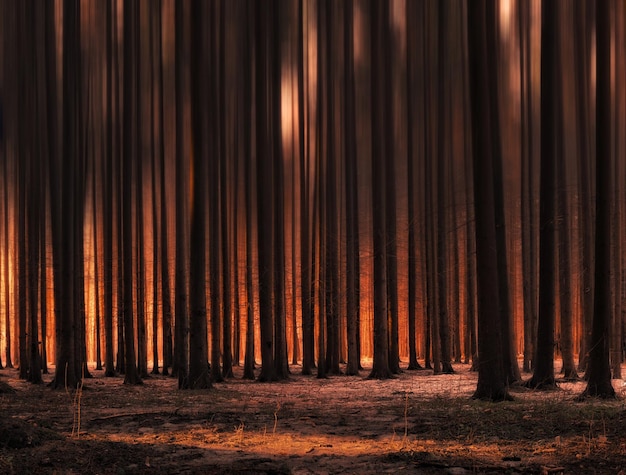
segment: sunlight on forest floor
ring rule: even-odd
[[[173,378],[158,376],[145,380],[144,386],[124,386],[121,378],[104,378],[101,372],[94,371],[95,378],[86,381],[79,407],[71,394],[19,381],[15,370],[0,371],[0,377],[18,391],[0,396],[6,414],[0,432],[0,472],[5,473],[327,473],[572,473],[617,473],[626,463],[626,438],[623,434],[625,400],[574,402],[574,398],[584,390],[585,382],[563,383],[558,391],[540,392],[513,387],[514,402],[494,404],[471,400],[477,377],[464,365],[455,365],[456,374],[434,376],[431,371],[405,372],[393,380],[379,381],[357,377],[337,376],[322,380],[301,376],[296,366],[290,382],[269,384],[232,379],[208,391],[179,391]],[[613,382],[622,398],[626,390],[621,379]]]

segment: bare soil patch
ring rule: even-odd
[[[17,391],[0,395],[4,415],[0,420],[0,473],[115,474],[170,474],[209,473],[214,474],[433,473],[565,473],[623,474],[626,460],[625,400],[574,402],[574,398],[584,390],[585,383],[562,383],[559,391],[537,392],[513,387],[515,401],[495,404],[471,400],[477,377],[464,365],[455,365],[456,375],[433,375],[431,371],[403,372],[397,379],[382,381],[365,379],[367,370],[359,377],[336,376],[321,380],[299,375],[300,367],[293,367],[291,381],[271,384],[231,379],[207,391],[179,391],[173,378],[158,376],[146,380],[143,386],[124,386],[122,378],[104,378],[101,372],[94,371],[95,378],[87,380],[81,393],[57,391],[18,380],[16,370],[0,370],[0,379]],[[615,389],[623,396],[623,381],[614,380]]]

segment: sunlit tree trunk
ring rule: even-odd
[[[611,148],[611,17],[610,1],[606,0],[597,0],[596,5],[596,82],[596,222],[594,292],[594,309],[586,388],[581,397],[588,396],[607,398],[615,398],[615,391],[612,385],[609,357],[609,332],[611,313],[611,282],[610,277],[611,255],[611,218],[610,213],[613,194]]]

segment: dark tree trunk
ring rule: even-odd
[[[219,67],[220,89],[218,93],[219,108],[221,120],[219,122],[220,136],[219,145],[221,150],[219,168],[219,183],[221,210],[221,244],[222,266],[222,293],[221,297],[223,308],[223,329],[222,360],[223,364],[222,373],[222,378],[232,378],[232,359],[233,354],[232,343],[232,313],[231,284],[230,237],[228,231],[229,208],[228,197],[228,165],[233,158],[228,155],[226,121],[226,94],[227,86],[225,82],[225,58],[226,54],[225,35],[225,10],[226,4],[222,3],[219,8],[220,12],[219,36]],[[216,232],[214,239],[218,237]]]
[[[575,24],[574,46],[575,50],[574,60],[576,71],[574,78],[576,90],[576,131],[578,151],[578,187],[580,191],[579,201],[581,262],[581,298],[582,302],[581,343],[578,369],[584,372],[587,368],[587,362],[591,345],[592,320],[594,311],[594,265],[592,253],[594,241],[592,210],[592,205],[591,140],[588,119],[590,114],[589,85],[588,81],[590,69],[589,37],[591,28],[587,26],[587,7],[589,2],[582,0],[575,0],[574,6]]]
[[[510,399],[506,384],[501,345],[502,335],[498,263],[500,257],[496,243],[496,224],[494,180],[494,161],[500,158],[494,154],[493,143],[499,133],[499,124],[492,115],[494,107],[490,105],[492,101],[497,102],[495,68],[489,63],[496,60],[490,53],[496,38],[495,4],[478,0],[469,0],[468,5],[468,28],[472,125],[474,176],[474,205],[476,236],[476,249],[478,296],[478,330],[479,376],[474,398],[497,401]]]
[[[558,24],[556,3],[546,1],[542,6],[541,73],[541,158],[540,181],[539,288],[539,305],[536,362],[533,376],[525,385],[535,389],[550,389],[556,386],[554,374],[555,293],[556,273],[555,256],[555,214],[556,146],[556,112],[555,99],[557,92],[555,69],[558,58],[556,29]]]
[[[268,9],[256,2],[255,7],[255,63],[256,99],[255,103],[256,119],[256,144],[257,170],[256,175],[257,207],[259,303],[260,318],[262,366],[259,381],[274,381],[278,379],[274,362],[275,349],[274,326],[274,309],[272,303],[274,285],[273,253],[274,205],[274,186],[271,143],[271,132],[267,119],[270,108],[266,91],[269,79],[268,62],[269,54],[266,42],[269,32],[270,21]]]
[[[206,234],[205,228],[206,210],[205,183],[207,175],[207,162],[211,162],[211,168],[215,169],[218,158],[214,155],[210,156],[205,137],[216,138],[212,130],[208,130],[205,110],[207,102],[205,83],[208,75],[207,56],[205,46],[207,42],[203,34],[202,23],[206,18],[201,0],[196,0],[191,5],[191,60],[190,64],[193,154],[191,163],[192,179],[191,222],[189,256],[189,304],[190,308],[189,333],[189,361],[188,384],[182,388],[197,389],[206,389],[211,387],[211,380],[208,368],[207,317],[206,310]],[[214,4],[210,4],[209,22],[214,26]],[[219,202],[210,201],[211,212],[216,212]],[[211,189],[216,188],[218,178],[211,175]],[[211,227],[211,237],[218,235],[220,229]],[[219,248],[219,240],[216,245],[211,245],[211,251],[215,251],[215,247]],[[213,327],[213,332],[219,333],[219,327]],[[212,259],[220,259],[217,253]],[[216,365],[219,372],[219,357]],[[210,296],[213,298],[213,288]],[[213,194],[218,194],[216,189]]]
[[[597,0],[596,5],[596,30],[597,34],[596,73],[597,82],[596,97],[596,225],[594,291],[594,309],[587,378],[587,386],[581,397],[588,396],[606,398],[615,398],[615,391],[612,385],[609,357],[609,330],[611,314],[611,284],[610,277],[611,255],[611,218],[610,213],[613,196],[611,145],[611,15],[610,2],[606,0]]]
[[[162,38],[161,26],[162,18],[162,7],[161,0],[158,0],[156,21],[158,42],[158,71],[157,75],[160,93],[159,100],[159,124],[160,138],[158,151],[161,171],[160,180],[160,218],[161,250],[160,254],[161,262],[161,281],[162,315],[163,375],[167,376],[169,373],[168,368],[172,368],[173,362],[172,331],[172,311],[169,254],[169,232],[167,206],[167,188],[166,181],[167,171],[165,158],[164,96]]]
[[[354,10],[353,0],[348,0],[344,6],[344,59],[346,67],[344,93],[344,128],[345,132],[344,143],[345,165],[346,221],[346,288],[347,336],[348,356],[346,370],[346,375],[355,375],[359,374],[358,331],[360,307],[359,294],[360,281],[359,254],[358,197],[356,135],[354,52],[353,34],[354,30]]]
[[[187,236],[186,230],[187,222],[185,218],[187,208],[186,203],[187,198],[186,175],[188,170],[185,158],[184,134],[184,96],[185,84],[184,69],[185,61],[184,52],[185,48],[183,35],[184,25],[184,0],[175,0],[175,93],[176,111],[175,120],[176,154],[175,176],[176,188],[175,194],[176,212],[175,223],[176,227],[175,288],[175,338],[173,374],[177,376],[179,389],[188,388],[188,352],[189,344],[187,304],[187,288],[186,275],[187,271],[186,248],[185,244]]]
[[[103,276],[105,348],[105,377],[115,376],[113,340],[113,212],[113,150],[114,146],[113,139],[113,120],[114,108],[117,103],[113,94],[113,82],[115,78],[113,72],[113,47],[114,23],[113,0],[108,0],[106,4],[106,46],[107,68],[107,94],[108,118],[106,122],[105,153],[103,157],[102,176],[102,208],[103,244]]]
[[[445,66],[446,49],[449,42],[446,36],[446,0],[440,0],[438,4],[438,60],[437,58],[439,84],[437,89],[438,93],[437,166],[436,164],[437,191],[436,210],[437,214],[437,239],[435,268],[437,277],[438,319],[438,333],[433,338],[439,338],[441,367],[435,365],[435,371],[449,374],[454,372],[451,363],[450,338],[450,315],[448,311],[448,259],[447,255],[448,243],[448,212],[446,175],[447,171],[446,163],[448,159],[446,145],[446,101],[450,99],[446,97],[448,83]]]
[[[374,263],[373,286],[374,308],[374,349],[372,370],[369,378],[385,379],[391,377],[392,373],[389,362],[389,346],[388,305],[387,238],[386,227],[388,223],[386,216],[385,170],[386,150],[384,139],[381,135],[385,121],[389,119],[385,113],[387,108],[382,104],[386,100],[383,83],[385,79],[383,69],[383,57],[386,53],[381,46],[381,42],[388,27],[383,24],[388,17],[384,12],[388,12],[389,4],[387,0],[380,2],[373,0],[370,5],[371,36],[370,40],[371,62],[371,108],[372,172],[373,234],[373,255]]]
[[[243,123],[243,138],[245,198],[246,243],[246,332],[243,379],[254,379],[255,360],[254,303],[253,258],[253,227],[254,215],[253,211],[254,201],[252,150],[252,132],[253,114],[252,110],[244,105],[252,103],[252,59],[249,51],[253,48],[252,36],[250,32],[255,25],[251,20],[251,5],[245,1],[243,9],[244,20],[243,61],[243,74],[244,78],[243,91],[244,110]]]
[[[122,197],[120,213],[122,213],[122,233],[123,245],[121,250],[123,257],[123,310],[125,343],[124,347],[125,357],[125,374],[124,383],[133,385],[142,383],[136,362],[134,320],[133,309],[134,305],[133,294],[133,218],[132,207],[133,177],[137,172],[138,164],[133,150],[134,140],[138,140],[135,135],[139,124],[134,121],[138,112],[133,95],[136,85],[136,71],[133,66],[138,58],[135,31],[137,24],[135,20],[138,14],[137,5],[131,0],[124,0],[124,9],[123,28],[125,45],[124,52],[124,84],[123,93],[124,121],[123,136]]]

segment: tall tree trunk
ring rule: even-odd
[[[274,309],[272,303],[274,286],[273,251],[273,234],[275,217],[273,212],[274,182],[272,170],[271,132],[267,119],[270,108],[266,91],[269,79],[268,62],[269,55],[267,43],[270,21],[268,9],[256,2],[255,7],[255,45],[256,49],[255,62],[256,99],[255,103],[256,119],[257,170],[256,175],[257,208],[259,303],[260,318],[262,367],[258,379],[263,382],[278,380],[274,361],[275,349],[274,326]]]
[[[250,53],[253,46],[251,31],[256,24],[252,22],[251,5],[245,1],[243,9],[244,22],[243,59],[243,98],[244,104],[243,129],[245,201],[246,240],[246,332],[243,379],[254,379],[255,357],[254,304],[253,255],[254,187],[252,176],[253,171],[252,154],[252,129],[253,113],[250,107],[244,107],[252,102],[252,59]]]
[[[556,112],[555,99],[557,92],[555,69],[559,57],[556,45],[558,21],[556,3],[544,2],[542,6],[541,69],[541,154],[540,187],[539,287],[539,305],[536,362],[533,376],[525,385],[535,389],[549,389],[555,387],[554,371],[555,294],[556,273],[555,260],[555,214],[556,146]]]
[[[103,188],[102,193],[103,209],[102,216],[103,238],[103,283],[105,346],[105,377],[111,377],[115,375],[113,342],[113,208],[113,150],[114,146],[113,139],[113,116],[117,102],[113,94],[113,80],[117,81],[113,73],[113,47],[114,23],[113,0],[107,0],[106,7],[106,49],[107,71],[107,89],[106,93],[108,110],[105,134],[105,153],[102,158],[102,178]]]
[[[384,92],[383,56],[385,53],[381,46],[387,27],[383,24],[388,17],[384,12],[388,12],[389,4],[387,0],[380,2],[375,0],[370,3],[371,36],[370,40],[371,62],[371,108],[372,172],[373,234],[373,253],[374,265],[373,286],[374,308],[374,350],[372,370],[369,378],[385,379],[391,377],[392,373],[389,362],[388,291],[387,252],[387,238],[386,227],[388,223],[386,214],[385,171],[386,147],[385,139],[381,136],[385,121],[389,119],[386,115],[387,110],[383,103],[386,99]]]
[[[610,1],[606,0],[597,0],[596,5],[596,79],[596,218],[595,261],[594,286],[594,307],[592,331],[588,365],[587,386],[581,397],[589,396],[605,398],[615,398],[615,391],[611,382],[611,374],[609,358],[609,330],[611,314],[611,282],[610,277],[611,255],[611,217],[610,213],[613,196],[611,145],[611,17]]]
[[[186,249],[186,230],[187,222],[185,218],[187,209],[186,202],[187,198],[186,175],[188,170],[185,158],[184,131],[184,92],[185,88],[184,65],[184,52],[185,48],[183,35],[184,27],[184,0],[175,0],[175,100],[176,104],[175,123],[176,149],[176,161],[175,180],[176,184],[175,199],[176,206],[175,281],[175,330],[174,365],[173,372],[178,378],[178,386],[180,390],[188,387],[188,355],[189,341],[188,326],[187,287],[186,276],[187,272]]]
[[[212,386],[208,368],[207,318],[206,311],[206,238],[205,224],[206,212],[205,181],[207,177],[207,162],[211,162],[211,168],[215,170],[218,157],[208,155],[210,151],[208,146],[215,137],[213,130],[208,130],[205,110],[207,102],[204,84],[208,75],[207,56],[205,46],[207,42],[203,34],[202,23],[207,18],[201,0],[197,0],[190,4],[191,30],[191,45],[192,57],[190,70],[191,88],[193,153],[191,162],[192,182],[189,277],[189,304],[190,308],[189,331],[189,363],[188,384],[182,387],[192,389],[206,389]],[[215,27],[215,19],[214,3],[204,7],[209,9],[209,23]],[[220,204],[216,201],[210,201],[210,212],[213,213]],[[210,230],[212,239],[218,235],[219,229],[212,226]],[[211,175],[211,189],[215,188],[218,181],[217,177]],[[210,247],[213,253],[219,246],[219,241]],[[219,328],[213,327],[213,332],[219,332]],[[220,259],[217,253],[212,259]],[[209,135],[209,144],[205,139]],[[216,224],[212,218],[211,225]],[[207,45],[213,46],[210,40]],[[213,288],[210,296],[213,298]],[[219,372],[219,358],[217,364]]]
[[[495,4],[479,0],[468,0],[468,34],[470,77],[474,174],[474,204],[476,239],[477,280],[478,288],[478,333],[479,371],[477,387],[473,397],[478,399],[497,400],[510,399],[507,388],[501,348],[502,334],[498,264],[498,260],[503,257],[498,252],[496,232],[494,161],[500,159],[494,152],[493,142],[499,134],[499,124],[493,115],[494,105],[490,106],[491,102],[497,103],[497,78],[493,76],[495,59],[490,53],[494,46],[496,37]]]
[[[143,383],[136,365],[135,339],[133,306],[134,308],[133,291],[133,219],[132,207],[133,177],[138,171],[137,159],[133,150],[134,140],[139,140],[136,136],[138,123],[133,120],[139,112],[133,97],[133,91],[135,91],[136,71],[133,66],[138,58],[135,31],[137,24],[135,19],[138,14],[137,5],[131,0],[124,0],[124,15],[123,22],[124,44],[124,87],[123,91],[124,99],[123,103],[124,111],[123,148],[122,189],[122,224],[123,246],[121,250],[123,257],[123,309],[125,345],[125,376],[124,383],[134,385]]]
[[[344,93],[344,128],[345,132],[344,143],[345,166],[346,220],[346,300],[348,348],[348,357],[346,369],[346,375],[359,375],[358,331],[360,306],[359,297],[360,278],[359,259],[358,197],[356,135],[355,84],[354,59],[354,9],[353,0],[348,0],[344,6],[344,59],[346,67]]]
[[[590,69],[589,36],[590,29],[587,25],[587,7],[589,2],[582,0],[575,0],[574,6],[575,24],[574,29],[577,33],[574,37],[575,54],[574,59],[576,71],[574,78],[576,90],[576,130],[578,154],[578,187],[580,191],[578,212],[580,217],[581,239],[581,288],[582,312],[581,347],[579,354],[579,370],[584,372],[587,368],[587,362],[591,345],[592,320],[594,311],[594,263],[592,253],[594,245],[594,236],[592,219],[592,201],[591,144],[591,133],[589,129],[588,118],[590,114],[589,85],[588,81]]]
[[[437,61],[439,82],[438,89],[438,96],[437,163],[436,167],[437,187],[437,228],[436,263],[438,310],[438,334],[433,338],[439,338],[441,367],[436,366],[435,371],[449,374],[454,372],[451,363],[450,338],[448,303],[448,260],[447,253],[448,245],[447,188],[446,177],[447,169],[446,164],[448,160],[446,145],[446,101],[451,100],[445,96],[449,93],[444,60],[449,41],[446,35],[446,0],[441,0],[438,4],[438,57]]]

